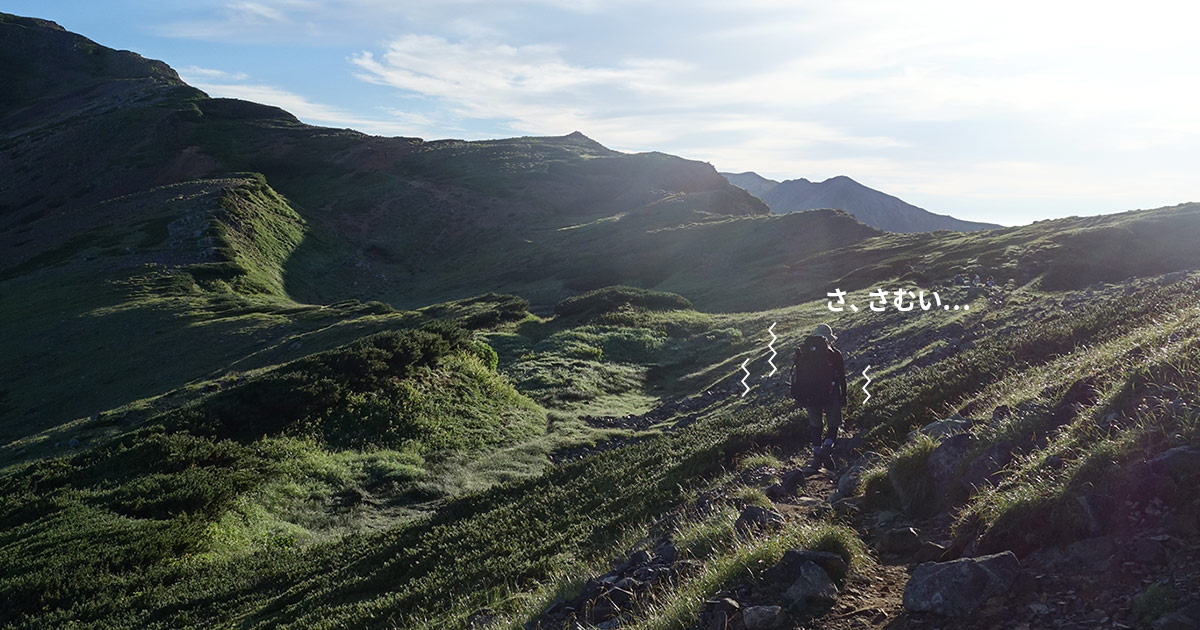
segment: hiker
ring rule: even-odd
[[[829,325],[821,324],[796,348],[791,388],[794,399],[807,410],[810,437],[813,447],[813,467],[818,466],[821,459],[827,459],[834,447],[842,418],[842,407],[846,404],[847,390],[843,354],[832,345],[837,339]]]
[[[994,276],[989,275],[986,280],[985,282],[985,286],[989,288],[995,287],[995,283]]]

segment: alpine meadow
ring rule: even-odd
[[[584,134],[471,141],[388,137],[310,125],[278,107],[206,95],[162,62],[106,47],[43,19],[0,14],[0,628],[632,629],[1199,628],[1200,616],[1200,203],[1002,227],[936,215],[844,178],[828,186],[721,174],[711,164],[662,153],[613,151]],[[823,444],[809,404],[797,403],[798,348],[824,323],[845,359],[840,428]],[[841,207],[780,211],[835,198]]]

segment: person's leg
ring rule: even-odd
[[[823,407],[818,405],[806,407],[809,430],[809,440],[814,449],[818,448],[821,444],[822,440],[823,425],[822,418]]]
[[[836,442],[842,418],[842,409],[840,403],[834,402],[827,406],[825,410],[826,422],[827,423],[825,437],[823,444],[829,451]]]

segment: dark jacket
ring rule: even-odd
[[[847,389],[843,354],[822,337],[811,336],[806,338],[796,354],[796,365],[793,372],[792,389],[793,397],[801,404],[808,406],[821,406],[837,403],[846,404]],[[802,356],[812,357],[814,352],[826,360],[801,359]],[[827,352],[819,348],[828,348]]]

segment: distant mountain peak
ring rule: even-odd
[[[997,228],[1002,226],[986,223],[965,221],[946,215],[936,214],[908,203],[896,197],[868,187],[845,175],[837,175],[816,183],[802,177],[775,183],[752,172],[735,174],[721,173],[734,185],[741,187],[762,199],[777,214],[825,208],[843,209],[862,222],[877,228],[895,232],[922,232],[943,229],[966,231]]]
[[[764,177],[752,171],[739,173],[721,173],[729,182],[748,191],[752,194],[761,198],[764,193],[780,183]]]

